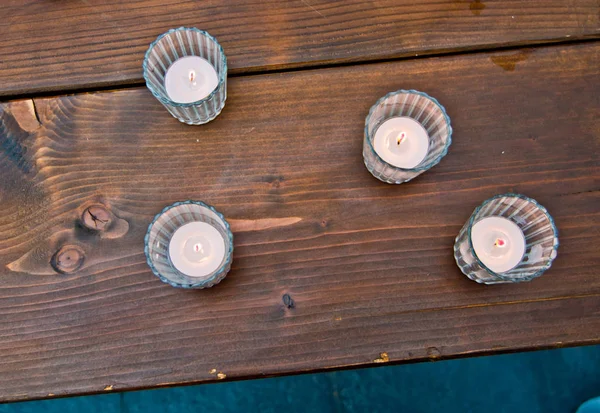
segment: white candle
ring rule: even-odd
[[[397,167],[407,169],[412,169],[421,163],[428,153],[429,143],[429,137],[426,131],[420,123],[413,119],[408,117],[394,117],[387,120],[379,126],[375,134],[373,142],[374,149],[381,158],[388,163]]]
[[[169,244],[169,255],[172,263],[177,270],[191,277],[204,277],[210,274],[219,268],[223,261],[226,251],[226,245],[225,240],[219,231],[210,224],[203,222],[190,222],[177,229],[173,235]]]
[[[497,273],[506,272],[518,265],[521,261],[525,252],[526,246],[525,238],[520,228],[514,223],[508,219],[501,217],[487,217],[475,223],[471,230],[471,239],[475,253],[482,263],[491,270]]]
[[[168,95],[171,100],[178,103],[190,103],[198,101],[207,97],[218,85],[218,75],[214,67],[205,59],[198,56],[186,56],[175,61],[168,69],[165,75],[165,88]]]

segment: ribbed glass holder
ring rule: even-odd
[[[226,57],[222,48],[215,38],[206,32],[195,28],[182,28],[172,29],[161,35],[148,47],[143,64],[144,79],[149,90],[165,107],[174,117],[186,124],[197,125],[206,123],[214,119],[222,110],[225,104],[227,93],[227,66]],[[189,103],[179,103],[171,100],[165,88],[165,75],[171,65],[177,60],[187,56],[198,56],[204,58],[215,68],[218,78],[218,86],[204,99]]]
[[[201,289],[213,286],[223,280],[230,269],[232,264],[233,244],[233,235],[228,224],[223,215],[218,212],[211,206],[199,201],[185,201],[176,203],[165,208],[157,215],[149,226],[145,238],[145,253],[147,262],[153,273],[163,281],[175,287]],[[177,270],[171,261],[169,253],[169,245],[172,238],[177,229],[191,222],[205,222],[214,227],[221,235],[226,242],[225,255],[219,267],[211,273],[202,277],[191,277]]]
[[[411,90],[400,90],[388,94],[380,99],[371,108],[365,122],[363,150],[364,163],[373,176],[384,182],[392,184],[399,184],[409,181],[439,163],[446,154],[451,143],[452,130],[450,120],[443,106],[435,99],[422,92]],[[423,161],[415,167],[410,169],[401,168],[388,163],[379,156],[375,150],[373,141],[376,131],[382,123],[393,117],[409,117],[420,123],[427,132],[429,139],[429,145],[428,152]]]
[[[533,199],[517,194],[503,194],[491,198],[475,209],[473,213],[456,238],[454,248],[454,255],[458,266],[467,277],[479,283],[489,284],[510,283],[529,281],[542,275],[551,265],[557,254],[557,250],[559,245],[558,232],[553,220],[547,210]],[[491,270],[481,262],[474,250],[471,237],[471,231],[474,224],[486,217],[502,217],[511,221],[519,227],[525,238],[525,252],[521,261],[517,266],[505,272],[497,273]]]

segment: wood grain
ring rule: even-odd
[[[173,27],[192,26],[207,30],[221,41],[227,55],[231,73],[240,73],[407,56],[525,44],[573,40],[600,37],[600,7],[597,0],[497,0],[425,0],[416,2],[407,0],[295,0],[291,1],[265,0],[195,1],[191,0],[75,1],[13,0],[0,4],[0,96],[62,91],[142,82],[142,60],[148,45],[160,34]]]
[[[4,401],[165,385],[220,380],[213,369],[232,379],[354,366],[381,365],[383,351],[391,363],[600,342],[600,199],[599,42],[566,47],[560,46],[234,78],[230,81],[227,105],[218,119],[204,126],[191,127],[174,120],[145,88],[40,99],[6,104],[0,113],[0,204],[0,400]],[[459,272],[452,255],[453,239],[474,208],[489,196],[508,191],[522,192],[546,206],[557,221],[562,245],[551,271],[531,283],[485,287],[470,281]],[[436,167],[406,185],[394,186],[376,181],[364,167],[361,154],[364,119],[370,106],[383,94],[401,88],[415,88],[435,96],[448,110],[455,132],[449,154]],[[168,203],[193,198],[213,204],[235,225],[234,269],[216,288],[200,291],[179,291],[160,282],[145,265],[143,238],[150,219]],[[104,205],[124,229],[109,238],[81,226],[80,217],[90,205]],[[65,245],[75,245],[86,255],[82,267],[71,274],[58,274],[50,265],[52,255]]]

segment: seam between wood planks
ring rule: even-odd
[[[400,54],[362,60],[358,59],[339,59],[332,61],[314,61],[297,64],[251,67],[228,71],[228,78],[248,76],[255,76],[341,67],[376,64],[389,62],[408,61],[439,57],[478,54],[535,48],[553,47],[591,43],[600,41],[600,35],[591,35],[578,37],[551,39],[529,43],[514,43],[491,45],[479,48],[475,46],[458,49],[451,49],[431,50],[420,53]],[[1,102],[25,99],[47,97],[56,97],[66,95],[106,91],[115,91],[145,86],[144,78],[140,78],[118,81],[103,82],[86,86],[49,88],[45,88],[28,92],[0,94]],[[140,58],[140,69],[142,62]]]

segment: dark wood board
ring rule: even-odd
[[[149,43],[168,29],[183,26],[194,26],[208,31],[220,40],[228,57],[231,74],[409,56],[600,37],[600,7],[597,0],[497,0],[425,0],[421,1],[397,0],[293,0],[241,0],[231,1],[203,0],[74,1],[8,0],[0,4],[0,97],[138,83],[142,83],[142,60]]]
[[[6,401],[197,382],[233,379],[378,364],[384,351],[393,363],[600,342],[600,197],[599,42],[548,47],[231,78],[229,96],[223,114],[206,126],[187,126],[173,119],[145,88],[18,101],[3,105],[0,114],[0,332],[0,400]],[[507,191],[523,192],[546,206],[557,221],[561,243],[554,267],[538,280],[520,285],[481,286],[461,275],[452,256],[453,239],[474,208],[486,198]],[[382,94],[402,88],[415,88],[435,96],[448,110],[455,132],[449,153],[439,165],[406,185],[384,185],[369,174],[362,162],[363,124],[369,108]],[[193,198],[215,205],[231,221],[235,236],[234,269],[222,283],[210,290],[184,291],[162,284],[146,267],[142,240],[151,218],[167,204]],[[94,202],[107,206],[125,229],[102,236],[82,230],[78,217]],[[86,254],[83,268],[72,275],[54,273],[49,258],[66,244],[79,245]],[[282,303],[285,293],[294,301],[292,309]]]

